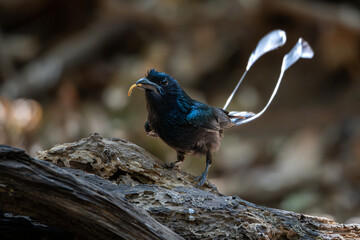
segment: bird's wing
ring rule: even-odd
[[[227,116],[225,112],[220,109],[212,107],[208,105],[198,102],[191,108],[191,109],[186,118],[187,123],[197,127],[201,127],[209,131],[218,131],[221,129],[226,128],[228,124],[232,124]]]

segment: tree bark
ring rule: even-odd
[[[244,239],[355,239],[360,237],[360,225],[352,224],[339,224],[329,219],[258,206],[243,200],[236,196],[227,196],[220,194],[212,184],[207,181],[201,189],[193,182],[193,177],[178,170],[162,169],[160,161],[139,147],[125,140],[119,139],[105,139],[96,134],[77,142],[58,145],[47,151],[39,152],[37,159],[30,157],[22,150],[2,145],[0,149],[0,211],[29,217],[34,220],[70,234],[76,238],[93,239]]]

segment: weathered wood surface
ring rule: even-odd
[[[23,151],[4,147],[0,147],[0,210],[30,217],[48,225],[65,230],[75,236],[90,239],[102,238],[133,239],[178,239],[182,237],[188,239],[353,239],[360,238],[360,225],[352,224],[339,224],[329,219],[311,216],[259,206],[245,201],[236,196],[225,196],[219,193],[209,181],[200,190],[193,181],[193,177],[178,170],[169,170],[161,168],[161,162],[139,147],[125,140],[119,139],[104,139],[96,134],[77,142],[58,145],[47,151],[40,152],[37,157],[43,160],[30,158]]]
[[[7,212],[28,216],[46,224],[65,230],[82,239],[182,239],[181,237],[156,221],[141,209],[135,207],[119,195],[114,195],[102,185],[111,187],[113,184],[96,176],[79,171],[59,168],[51,163],[31,158],[19,149],[1,147],[0,152],[0,188],[1,210]]]

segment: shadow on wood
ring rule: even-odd
[[[37,159],[30,157],[22,150],[0,144],[0,211],[19,215],[23,215],[74,237],[90,239],[204,239],[352,239],[360,237],[360,225],[352,224],[339,224],[329,219],[263,207],[245,201],[236,196],[227,196],[220,194],[214,186],[208,182],[200,189],[192,181],[194,177],[178,170],[169,170],[161,168],[161,162],[141,148],[123,139],[106,139],[94,134],[89,137],[73,143],[60,144],[49,150],[38,153]]]

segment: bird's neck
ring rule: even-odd
[[[159,114],[162,115],[162,114],[171,112],[176,111],[183,112],[187,112],[191,110],[191,106],[194,100],[193,100],[182,90],[175,94],[171,94],[159,95],[155,93],[150,91],[146,91],[147,108],[149,113]]]

